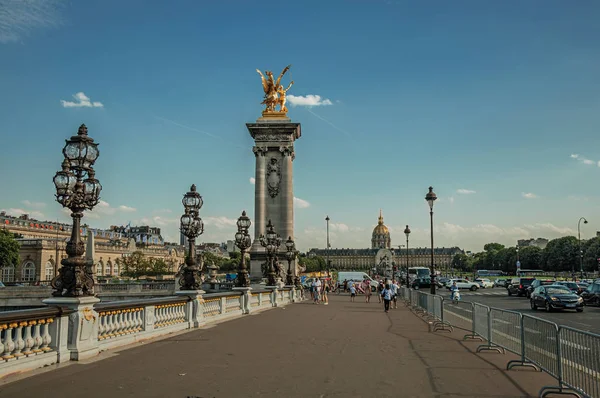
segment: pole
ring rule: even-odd
[[[56,233],[55,252],[55,259],[54,266],[53,275],[52,279],[56,275],[58,271],[59,253],[58,243],[59,237],[59,229],[58,220],[57,218]]]
[[[329,250],[330,246],[329,237],[329,221],[330,219],[327,215],[326,217],[326,225],[327,237],[327,241],[326,256],[327,260],[326,269],[329,270]]]
[[[406,238],[406,251],[407,249],[406,256],[406,287],[408,288],[410,287],[409,282],[409,247],[408,242],[409,244],[409,239],[407,235]]]
[[[433,211],[431,208],[430,213],[430,225],[431,247],[431,263],[430,268],[431,286],[430,290],[431,294],[436,294],[435,282],[434,257],[434,247],[433,226]]]

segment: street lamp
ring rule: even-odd
[[[330,246],[329,237],[329,223],[330,219],[327,214],[325,219],[326,221],[327,240],[326,254],[327,260],[327,268],[329,271],[329,250]]]
[[[580,255],[580,266],[581,278],[583,278],[583,252],[581,248],[581,243],[580,228],[580,224],[583,219],[585,225],[586,224],[589,222],[583,217],[581,217],[578,222],[578,240]],[[574,276],[574,272],[573,270],[573,274]]]
[[[516,255],[517,259],[516,263],[517,271],[517,276],[519,276],[520,267],[519,250],[519,246],[517,243],[516,250]]]
[[[291,262],[296,258],[297,252],[295,247],[295,243],[289,235],[289,237],[285,244],[286,248],[286,257],[288,264],[288,269],[286,283],[288,286],[292,286],[294,283],[294,279],[293,274],[291,270]]]
[[[406,227],[404,231],[404,233],[406,237],[406,251],[407,249],[406,258],[406,285],[408,289],[409,287],[409,243],[409,236],[411,232],[411,231],[408,225],[406,225]]]
[[[260,234],[259,239],[261,246],[265,247],[267,253],[268,261],[268,272],[267,276],[268,280],[268,286],[275,286],[277,283],[276,278],[275,263],[278,262],[277,253],[283,239],[275,232],[274,227],[270,218],[267,227],[266,235]]]
[[[237,287],[250,287],[250,282],[246,266],[245,257],[246,250],[251,246],[251,238],[248,232],[251,222],[244,209],[237,221],[238,232],[235,235],[235,243],[241,252],[241,261],[240,261],[237,279]]]
[[[84,258],[85,246],[80,237],[80,224],[84,210],[92,210],[99,202],[102,187],[96,178],[93,166],[99,155],[98,144],[88,136],[86,127],[84,123],[79,127],[77,135],[67,140],[63,150],[64,159],[62,163],[62,170],[57,172],[53,179],[56,190],[56,201],[70,210],[73,223],[70,240],[66,244],[66,253],[68,257],[61,261],[62,267],[58,270],[58,274],[52,280],[51,285],[54,289],[53,296],[60,297],[94,296],[93,260]]]
[[[426,194],[425,199],[429,205],[430,209],[430,223],[431,245],[431,263],[430,267],[431,287],[431,294],[435,294],[436,291],[435,286],[435,281],[434,258],[434,250],[433,227],[433,209],[434,203],[437,198],[436,194],[433,191],[433,189],[430,185],[428,194]]]
[[[196,190],[196,186],[194,183],[189,191],[183,196],[182,203],[185,210],[180,219],[180,232],[187,237],[189,248],[187,257],[185,261],[186,267],[184,267],[182,275],[179,282],[182,291],[200,290],[202,280],[200,270],[196,263],[196,259],[195,242],[196,238],[204,232],[204,225],[202,220],[199,216],[199,211],[203,204],[202,198]]]

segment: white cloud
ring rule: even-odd
[[[454,196],[453,198],[452,196],[448,198],[449,201],[452,205],[454,202]]]
[[[166,209],[157,209],[153,211],[154,214],[159,213],[172,213],[172,210],[170,209],[164,208]]]
[[[567,197],[569,200],[578,201],[589,201],[589,197],[583,196],[570,195]]]
[[[459,194],[475,194],[476,192],[477,191],[466,189],[457,189],[456,193],[457,192]]]
[[[579,154],[571,154],[570,157],[574,159],[575,159],[579,158]]]
[[[293,201],[295,207],[300,208],[307,208],[311,205],[310,204],[308,201],[295,197],[294,196]]]
[[[4,211],[9,215],[15,216],[17,217],[26,214],[31,218],[39,220],[43,220],[46,216],[44,214],[38,211],[31,211],[19,208],[11,208],[7,209],[3,209],[0,211]]]
[[[118,209],[123,212],[134,212],[138,210],[135,208],[123,205],[120,205]]]
[[[59,26],[61,22],[60,9],[67,2],[63,0],[0,0],[0,43],[18,42],[36,28],[50,28]]]
[[[23,200],[22,203],[27,206],[29,207],[38,208],[43,208],[47,205],[45,203],[41,202],[34,202],[27,200]]]
[[[255,183],[255,179],[254,177],[250,177],[249,181],[253,186]]]
[[[523,191],[522,195],[524,198],[529,199],[533,199],[539,197],[533,193],[524,193]]]
[[[61,101],[62,106],[66,108],[81,107],[97,107],[102,108],[104,105],[100,102],[92,102],[89,97],[87,97],[82,91],[77,93],[72,96],[77,100],[75,102],[62,100]]]
[[[233,219],[223,216],[216,216],[218,217],[211,216],[203,217],[203,219],[205,226],[213,226],[218,229],[222,229],[230,227],[236,227],[237,219]]]
[[[310,106],[308,107],[317,106],[321,106],[332,105],[332,102],[328,99],[322,99],[322,97],[318,95],[312,95],[310,94],[305,96],[300,96],[288,95],[287,98],[288,102],[293,106]]]
[[[578,154],[572,154],[571,153],[570,158],[575,159],[580,162],[586,165],[597,165],[599,168],[600,166],[600,161],[597,161],[586,158]]]

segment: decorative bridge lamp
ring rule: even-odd
[[[295,243],[290,236],[285,244],[287,249],[286,254],[286,258],[288,263],[288,267],[286,285],[290,286],[294,285],[294,279],[291,268],[291,262],[296,258],[297,252],[295,247]]]
[[[278,260],[277,255],[276,255],[283,239],[275,232],[274,227],[271,220],[269,220],[267,227],[266,235],[260,235],[259,239],[261,246],[265,247],[267,253],[268,263],[268,272],[267,276],[268,282],[268,286],[275,286],[277,282],[276,277],[275,264]]]
[[[251,222],[245,211],[243,211],[241,216],[238,218],[237,223],[238,231],[235,235],[235,243],[241,252],[241,261],[240,261],[237,279],[237,287],[250,287],[250,282],[246,266],[245,257],[246,250],[251,246],[251,238],[248,232]]]
[[[434,249],[433,226],[433,209],[434,203],[438,196],[433,192],[433,189],[430,185],[429,191],[426,195],[425,199],[429,205],[430,209],[430,225],[431,247],[431,262],[430,269],[431,285],[430,290],[431,294],[435,294],[436,290],[435,283],[434,255]]]
[[[184,267],[179,283],[182,291],[189,291],[200,290],[202,282],[201,274],[196,262],[196,255],[195,242],[196,238],[204,232],[204,225],[202,220],[199,216],[199,211],[203,204],[202,198],[196,190],[196,185],[192,185],[191,190],[184,195],[182,202],[185,210],[180,219],[180,230],[183,235],[187,237],[189,248],[188,255],[185,261],[186,267]]]
[[[406,256],[406,285],[408,289],[410,287],[409,278],[409,236],[411,232],[409,225],[406,225],[406,229],[405,227],[404,233],[406,237],[406,251],[407,249]]]
[[[77,135],[67,140],[63,150],[64,159],[62,163],[62,170],[57,172],[53,180],[56,190],[56,201],[72,212],[73,223],[71,237],[66,246],[67,258],[61,261],[62,266],[50,284],[54,288],[53,297],[59,297],[94,296],[93,260],[84,258],[85,246],[80,237],[80,229],[81,219],[85,210],[92,210],[99,202],[102,187],[96,178],[93,166],[99,155],[98,144],[90,137],[86,126],[83,124],[79,127]]]

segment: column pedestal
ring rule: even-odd
[[[99,352],[98,335],[99,315],[94,309],[93,305],[101,301],[99,298],[91,296],[85,296],[81,297],[61,297],[51,298],[43,300],[44,305],[57,306],[74,311],[69,316],[68,338],[67,347],[70,353],[70,359],[77,361],[82,360],[96,356]]]
[[[235,287],[231,289],[234,291],[238,291],[242,292],[242,310],[244,314],[250,314],[251,312],[251,294],[252,288],[250,287]]]
[[[197,328],[204,323],[204,312],[202,307],[203,299],[202,295],[206,292],[202,290],[180,290],[175,292],[175,296],[188,296],[191,300],[188,304],[186,308],[186,317],[190,328]]]
[[[278,307],[277,299],[278,287],[276,286],[266,286],[265,289],[270,290],[272,306],[274,307]]]

